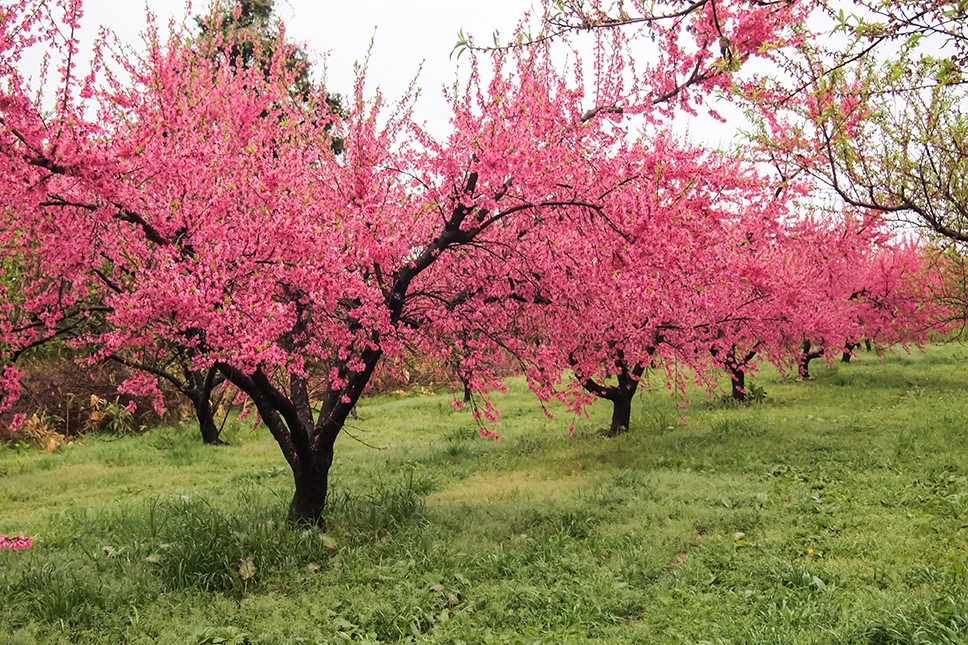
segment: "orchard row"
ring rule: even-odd
[[[54,13],[39,0],[9,2],[0,18],[0,243],[3,247],[0,311],[3,407],[17,397],[28,350],[55,340],[69,344],[82,361],[118,360],[135,369],[120,391],[160,398],[159,379],[166,379],[191,398],[205,428],[213,386],[226,380],[250,401],[279,444],[296,478],[291,520],[317,522],[323,513],[334,442],[377,369],[392,370],[413,354],[445,366],[473,393],[477,416],[495,417],[486,393],[500,387],[494,369],[513,359],[541,400],[562,399],[578,411],[598,396],[615,402],[612,433],[628,429],[630,400],[645,369],[664,369],[674,390],[690,379],[714,388],[723,368],[742,399],[746,372],[764,360],[805,373],[810,358],[850,352],[866,339],[882,346],[924,342],[929,330],[945,327],[952,315],[934,296],[947,285],[946,260],[923,241],[894,234],[874,209],[824,201],[812,176],[760,163],[768,151],[754,146],[727,153],[695,145],[674,134],[670,124],[717,90],[743,89],[739,68],[753,56],[775,61],[778,51],[802,44],[811,3],[708,0],[648,23],[659,52],[647,61],[627,56],[628,36],[602,19],[578,27],[598,30],[592,75],[555,63],[554,46],[570,34],[559,6],[547,7],[548,40],[521,33],[515,46],[476,51],[469,84],[450,93],[452,132],[438,141],[421,128],[410,96],[389,109],[360,76],[342,116],[323,87],[307,88],[301,62],[283,39],[272,44],[219,26],[240,13],[214,13],[206,37],[149,32],[146,53],[113,60],[97,46],[90,75],[75,70],[81,2],[65,0]],[[51,54],[51,75],[28,78],[17,66],[27,51],[38,46]],[[825,150],[792,136],[785,150],[808,168],[823,163]],[[851,104],[831,97],[822,112],[849,124]],[[803,92],[788,99],[812,109],[825,94]]]

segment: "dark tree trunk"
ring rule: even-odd
[[[211,395],[217,383],[218,370],[212,366],[204,376],[198,371],[190,371],[186,369],[186,380],[189,385],[181,388],[182,393],[191,401],[194,409],[204,443],[208,445],[226,445],[220,438],[220,430],[215,422],[214,411],[211,401]]]
[[[607,433],[607,437],[614,437],[629,431],[631,414],[631,404],[642,375],[645,369],[645,365],[640,363],[630,369],[621,356],[614,361],[618,372],[617,385],[606,386],[598,383],[592,379],[583,379],[582,384],[585,389],[599,397],[613,402],[613,410],[611,423]]]
[[[745,387],[745,371],[738,367],[729,370],[729,374],[731,381],[731,395],[733,400],[740,402],[746,402],[747,398],[747,393]]]
[[[613,404],[613,412],[610,426],[606,436],[610,437],[614,437],[628,432],[630,426],[631,410],[631,402],[636,388],[634,385],[630,391],[622,388],[614,388],[615,392],[610,399]]]
[[[865,339],[865,344],[867,353],[872,351],[872,343],[870,339]]]
[[[845,350],[842,355],[841,362],[849,364],[853,355],[854,350],[860,346],[860,342],[847,342],[845,345]]]
[[[735,345],[731,347],[729,352],[723,362],[724,367],[730,377],[731,383],[731,396],[734,401],[741,402],[745,402],[748,400],[745,381],[745,371],[747,367],[756,355],[759,342],[746,355],[741,358],[737,358],[736,353],[737,349]]]
[[[750,363],[756,356],[760,342],[757,342],[742,358],[736,356],[737,349],[736,345],[732,345],[727,353],[723,354],[721,349],[712,348],[712,355],[720,360],[731,381],[731,398],[739,403],[748,401],[745,380],[746,370]]]
[[[215,388],[225,380],[213,366],[206,373],[192,369],[190,360],[182,355],[181,364],[182,378],[177,378],[175,374],[159,367],[134,362],[120,356],[112,354],[108,358],[129,368],[140,370],[164,379],[170,383],[183,395],[191,401],[204,443],[210,445],[226,445],[219,437],[221,431],[215,422],[211,396]]]
[[[249,375],[229,365],[219,363],[218,367],[232,383],[244,391],[254,403],[261,417],[277,442],[293,473],[295,490],[290,505],[288,516],[291,523],[322,525],[328,487],[328,475],[333,459],[333,446],[336,437],[352,407],[339,400],[341,417],[333,415],[333,392],[328,393],[324,399],[317,427],[314,421],[305,380],[291,375],[289,395],[277,388],[260,369]]]
[[[288,394],[278,389],[261,369],[249,375],[229,365],[217,364],[218,369],[234,384],[245,392],[256,406],[262,419],[279,445],[292,471],[295,488],[288,515],[289,522],[324,526],[323,516],[328,492],[328,476],[333,459],[335,441],[373,372],[382,354],[379,349],[367,348],[358,355],[364,367],[359,373],[339,366],[339,377],[345,384],[341,390],[330,390],[325,394],[316,419],[310,403],[308,385],[305,379],[291,374]]]
[[[801,379],[805,379],[810,378],[809,371],[809,364],[811,360],[822,357],[824,353],[823,349],[811,351],[812,345],[809,340],[805,340],[802,347],[802,353],[798,362],[798,374]]]
[[[220,430],[214,419],[214,414],[210,404],[206,401],[202,410],[196,405],[195,410],[204,444],[217,446],[226,445],[220,438]]]
[[[288,518],[291,523],[302,524],[323,525],[323,514],[328,491],[328,475],[333,459],[333,449],[319,450],[311,452],[308,457],[302,456],[299,460],[298,465],[293,468],[295,490],[289,509]]]
[[[306,381],[290,375],[291,383],[290,399],[295,403],[296,414],[301,431],[291,432],[294,446],[293,458],[289,462],[293,471],[295,488],[289,511],[288,518],[291,523],[324,526],[323,514],[328,493],[328,476],[333,460],[335,441],[355,406],[378,361],[381,354],[373,350],[363,351],[366,368],[360,373],[341,372],[340,376],[347,383],[346,388],[340,391],[330,390],[323,398],[318,418],[314,421]],[[298,424],[293,421],[289,423],[291,429]]]

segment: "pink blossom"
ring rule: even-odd
[[[12,541],[9,548],[13,550],[17,550],[24,549],[31,547],[34,541],[30,538],[26,538],[22,532],[17,538]]]
[[[26,538],[23,533],[20,533],[18,537],[11,539],[1,534],[0,535],[0,548],[9,548],[12,550],[20,550],[30,548],[33,544],[33,540],[30,538]]]

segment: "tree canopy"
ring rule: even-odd
[[[36,10],[39,0],[20,0],[4,10],[0,32],[0,192],[0,244],[10,256],[23,257],[15,285],[5,284],[0,303],[4,402],[18,392],[17,351],[56,331],[65,316],[99,320],[71,337],[71,344],[91,347],[90,361],[122,352],[134,362],[174,340],[196,370],[215,370],[251,399],[293,471],[295,490],[288,517],[297,522],[322,522],[335,439],[377,368],[416,352],[444,361],[457,357],[469,386],[482,395],[499,386],[493,367],[514,356],[540,398],[561,397],[579,410],[616,370],[635,381],[649,364],[687,364],[700,382],[731,357],[760,352],[776,359],[805,340],[837,349],[867,333],[850,306],[862,300],[844,267],[888,246],[888,236],[865,217],[847,216],[844,225],[796,215],[798,190],[780,191],[752,163],[678,140],[667,128],[675,110],[730,81],[729,70],[788,32],[793,5],[707,2],[654,23],[662,53],[652,64],[621,56],[620,40],[604,40],[592,78],[583,77],[580,61],[562,70],[546,41],[476,55],[469,85],[450,94],[452,132],[439,141],[420,128],[408,98],[389,112],[360,76],[345,118],[329,109],[324,87],[294,92],[302,71],[285,41],[245,40],[257,65],[229,65],[236,42],[150,31],[145,55],[120,60],[131,81],[93,75],[80,80],[66,63],[47,87],[19,74],[15,62],[33,43],[60,42],[59,25],[76,28],[79,2],[67,2],[63,17]],[[145,371],[122,385],[130,392],[158,394],[155,376]],[[53,88],[60,100],[46,111],[38,96]],[[917,334],[927,329],[931,312],[918,307]],[[479,416],[496,415],[486,397]],[[67,59],[77,44],[69,40],[63,50]],[[718,55],[708,48],[725,37]]]

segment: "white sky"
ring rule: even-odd
[[[276,15],[284,21],[288,37],[305,48],[311,59],[315,78],[325,80],[328,90],[346,95],[354,90],[354,63],[363,62],[372,43],[367,79],[367,91],[370,96],[379,87],[389,105],[402,97],[415,77],[421,92],[414,114],[439,139],[449,134],[450,113],[441,88],[452,85],[459,72],[465,78],[471,57],[452,55],[461,30],[482,45],[490,44],[496,29],[505,43],[528,12],[540,12],[540,0],[490,0],[484,3],[468,3],[451,0],[368,0],[364,2],[321,2],[317,0],[275,0]],[[208,13],[210,0],[195,0],[189,9],[185,0],[146,0],[142,3],[111,0],[84,0],[80,34],[81,58],[86,60],[101,25],[111,30],[127,45],[141,50],[148,11],[155,15],[163,39],[167,34],[170,20],[178,26],[190,21],[190,16]],[[692,139],[711,146],[728,147],[736,135],[737,123],[744,123],[737,110],[719,102],[715,108],[731,119],[729,126],[707,117],[677,119],[674,128]],[[30,76],[42,53],[38,50],[23,61]],[[592,50],[592,37],[586,36],[587,48],[582,43],[580,49]],[[80,76],[87,73],[86,64],[76,68]]]
[[[369,0],[362,2],[321,2],[317,0],[276,0],[275,11],[286,25],[290,38],[306,47],[314,63],[314,73],[321,79],[325,70],[326,85],[332,91],[346,94],[352,91],[354,80],[354,62],[363,62],[372,43],[367,83],[370,92],[379,86],[388,102],[401,97],[419,72],[418,86],[423,90],[415,114],[438,136],[447,134],[449,113],[440,88],[453,83],[459,67],[468,68],[468,57],[451,56],[460,31],[473,36],[478,43],[489,44],[496,29],[506,41],[527,12],[540,5],[539,0],[491,0],[475,3],[446,0]],[[207,13],[210,0],[196,0],[188,11],[184,0],[147,0],[143,3],[112,0],[84,0],[84,15],[81,26],[82,49],[90,46],[101,24],[114,31],[124,43],[139,46],[145,25],[146,8],[154,14],[164,35],[170,19],[181,25],[189,16]],[[727,145],[734,131],[712,120],[693,124],[693,137],[716,145]]]
[[[373,41],[367,80],[371,91],[378,85],[389,102],[402,96],[413,79],[419,74],[418,86],[422,88],[417,114],[430,123],[435,133],[446,126],[448,114],[441,92],[442,85],[452,83],[459,64],[467,68],[467,56],[450,58],[461,29],[476,36],[479,42],[489,42],[494,29],[509,35],[531,5],[531,0],[490,0],[485,3],[469,3],[444,0],[381,0],[358,2],[322,2],[311,0],[276,0],[275,11],[286,25],[288,37],[305,45],[314,63],[314,74],[320,78],[325,74],[326,85],[331,91],[347,94],[352,91],[354,80],[354,62],[363,62]],[[169,19],[181,23],[188,14],[184,0],[148,0],[144,3],[109,0],[85,0],[82,37],[86,45],[96,36],[98,24],[109,28],[128,44],[141,44],[140,34],[145,26],[145,4],[156,17],[165,34]],[[191,15],[206,14],[209,0],[196,0],[192,4]]]

